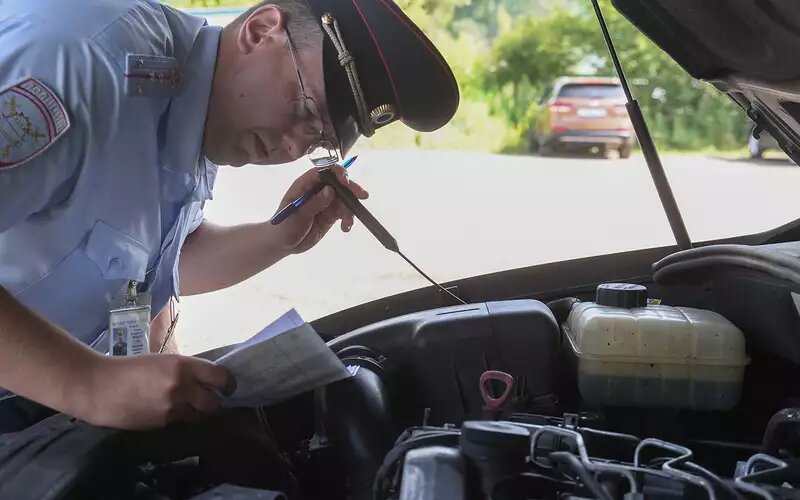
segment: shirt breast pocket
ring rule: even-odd
[[[144,281],[149,258],[149,251],[142,243],[99,219],[83,242],[37,281],[16,294],[17,298],[37,312],[58,325],[83,342],[91,343],[107,326],[109,308],[112,298],[121,291],[129,280]]]

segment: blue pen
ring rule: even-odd
[[[299,197],[275,214],[271,220],[272,225],[276,225],[282,222],[301,207],[316,194],[324,188],[326,184],[322,182],[320,182],[307,192]],[[359,157],[356,155],[346,160],[342,163],[342,167],[346,169]]]

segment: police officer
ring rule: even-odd
[[[346,232],[354,219],[328,186],[285,222],[220,227],[203,219],[203,205],[211,196],[218,165],[278,164],[309,155],[314,167],[290,185],[278,209],[317,183],[317,166],[337,164],[360,135],[368,136],[396,120],[418,131],[436,130],[452,118],[459,100],[456,82],[446,62],[428,39],[390,0],[278,0],[257,4],[223,29],[152,0],[6,0],[0,4],[0,371],[0,432],[16,431],[41,417],[43,407],[65,412],[96,425],[135,429],[149,428],[212,413],[220,406],[219,394],[232,392],[236,383],[225,369],[201,359],[170,354],[123,357],[107,356],[109,312],[115,299],[126,290],[149,298],[153,312],[162,311],[170,298],[209,292],[239,283],[286,257],[310,249],[339,221]],[[335,165],[336,176],[363,200],[368,193]]]

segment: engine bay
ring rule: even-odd
[[[591,284],[545,301],[530,297],[439,307],[393,317],[358,328],[327,342],[354,376],[271,407],[230,409],[206,421],[137,433],[95,428],[59,414],[11,438],[0,438],[0,498],[124,498],[149,499],[232,498],[364,499],[695,498],[796,498],[800,444],[800,401],[797,336],[800,319],[795,301],[800,285],[787,272],[794,260],[776,256],[774,247],[749,256],[749,264],[729,260],[740,248],[717,248],[708,262],[708,250],[655,264],[657,281]],[[636,339],[631,356],[644,352],[648,338],[664,344],[656,359],[651,352],[620,386],[617,378],[595,378],[586,386],[576,346],[577,310],[598,309],[602,320],[614,325],[633,314],[636,322],[590,330],[593,338],[612,332],[607,351],[612,354],[629,348],[613,342],[620,331]],[[732,369],[719,384],[706,365],[715,364]],[[612,288],[612,302],[600,305],[602,288]],[[739,333],[746,352],[735,352]],[[702,310],[706,321],[683,307]],[[764,265],[770,262],[787,264],[780,269]],[[796,245],[776,249],[792,254]]]

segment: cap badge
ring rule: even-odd
[[[377,126],[381,126],[389,123],[395,119],[396,114],[396,110],[394,106],[390,104],[385,104],[379,106],[371,111],[370,118],[373,124]]]

